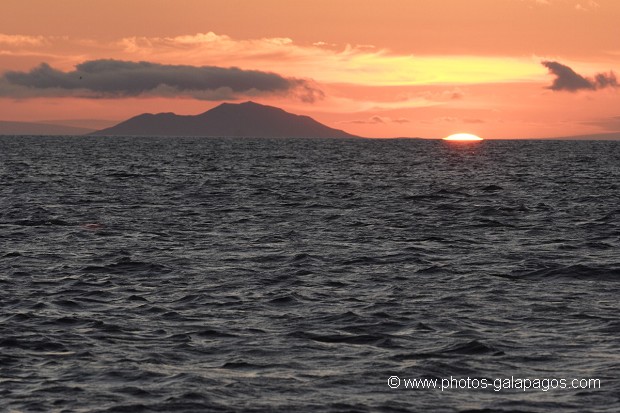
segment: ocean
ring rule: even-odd
[[[620,405],[620,141],[487,141],[468,143],[420,140],[76,137],[0,137],[0,412],[619,412]]]

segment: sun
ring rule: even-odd
[[[458,134],[453,134],[447,137],[443,138],[443,140],[454,141],[479,141],[484,140],[480,137],[472,134],[466,133],[456,133]]]

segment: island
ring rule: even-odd
[[[173,113],[143,114],[133,117],[114,126],[91,133],[91,136],[197,136],[206,137],[305,137],[328,138],[355,138],[359,137],[340,130],[329,127],[307,116],[293,114],[276,107],[264,105],[249,101],[240,104],[224,103],[199,115],[178,115]]]

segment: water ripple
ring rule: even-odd
[[[466,147],[431,141],[397,140],[59,138],[1,137],[0,148],[0,406],[7,411],[196,412],[201,411],[518,412],[615,412],[620,410],[620,380],[618,302],[620,271],[620,144],[613,142],[486,141]],[[601,378],[601,389],[537,391],[452,390],[448,391],[389,389],[386,378],[396,375],[402,378]]]

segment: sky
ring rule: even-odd
[[[224,102],[252,101],[277,106],[294,113],[308,115],[329,126],[367,137],[413,137],[440,138],[463,131],[487,138],[536,138],[620,132],[620,90],[615,72],[620,69],[620,0],[163,0],[2,0],[0,7],[0,120],[22,121],[95,120],[120,121],[145,112],[201,113]]]

